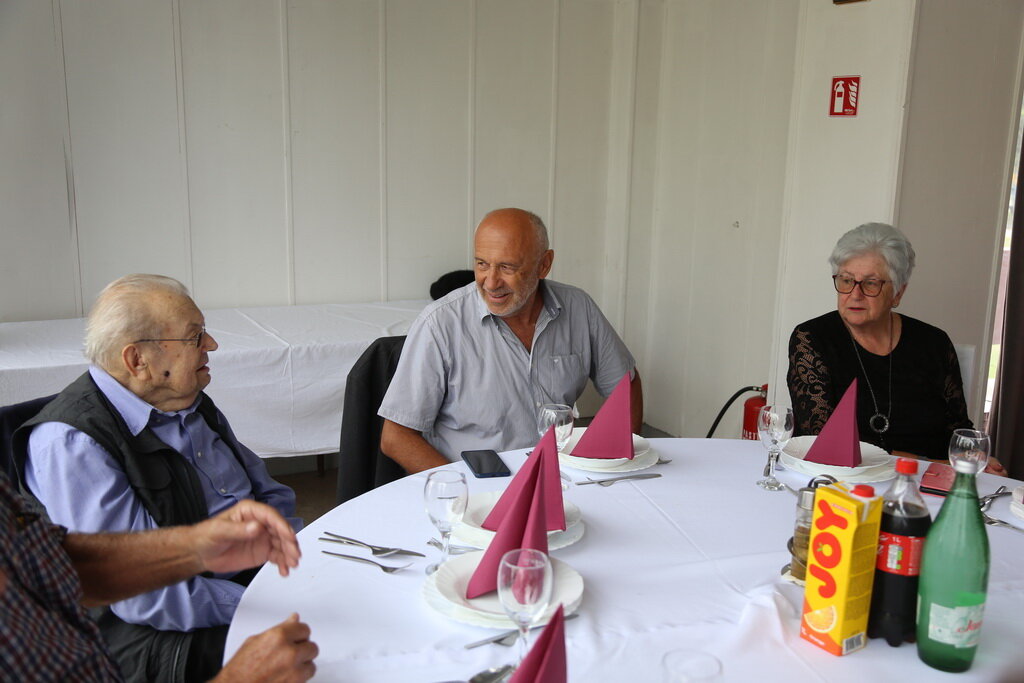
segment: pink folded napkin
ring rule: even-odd
[[[534,471],[539,468],[544,470],[545,476],[542,484],[536,491],[543,497],[548,531],[566,530],[566,523],[564,513],[563,493],[560,482],[560,473],[554,427],[551,427],[534,448],[530,456],[511,481],[482,524],[483,529],[497,530],[516,499],[521,496],[528,483],[533,481]]]
[[[564,629],[564,607],[560,605],[510,680],[510,683],[565,683],[567,679],[567,662]]]
[[[611,459],[616,458],[632,459],[634,455],[631,426],[631,397],[630,376],[628,371],[601,407],[573,450],[571,454],[578,457]]]
[[[803,460],[826,465],[854,467],[861,465],[860,443],[856,412],[857,404],[857,379],[855,378],[843,396],[805,456]]]
[[[491,542],[467,585],[466,598],[473,599],[497,589],[497,576],[502,556],[511,549],[530,548],[548,553],[545,497],[541,494],[546,476],[544,468],[538,466],[531,469],[527,479],[507,510]]]

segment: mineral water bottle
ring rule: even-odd
[[[917,460],[899,459],[896,464],[897,479],[884,498],[868,629],[869,638],[883,638],[893,647],[915,639],[916,609],[921,559],[926,535],[931,524],[931,519],[927,506],[918,491],[915,476],[918,468]]]
[[[920,577],[917,625],[917,646],[919,658],[931,667],[950,672],[961,672],[970,668],[977,648],[985,603],[990,562],[987,534],[979,506],[975,474],[984,467],[987,456],[979,458],[976,453],[959,454],[951,443],[950,461],[956,472],[954,484],[926,538]]]

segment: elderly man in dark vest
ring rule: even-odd
[[[133,531],[196,523],[247,498],[274,506],[297,531],[303,523],[296,517],[294,492],[270,478],[261,459],[236,440],[227,421],[203,390],[211,380],[208,357],[219,345],[205,330],[205,320],[181,282],[158,275],[128,275],[110,284],[101,292],[88,318],[85,349],[92,366],[17,432],[15,451],[28,454],[18,465],[24,486],[43,504],[52,520],[76,532]],[[112,605],[99,619],[100,627],[127,680],[206,680],[215,674],[222,658],[226,629],[251,574],[227,576],[207,574]]]

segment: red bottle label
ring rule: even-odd
[[[918,576],[920,572],[920,562],[925,538],[921,537],[906,536],[883,532],[879,536],[879,541],[877,555],[876,568],[887,573],[905,576]]]

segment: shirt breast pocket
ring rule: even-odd
[[[572,405],[582,392],[585,386],[588,376],[583,367],[582,359],[579,354],[570,354],[566,355],[555,355],[544,358],[538,366],[538,377],[544,391],[553,401]]]

